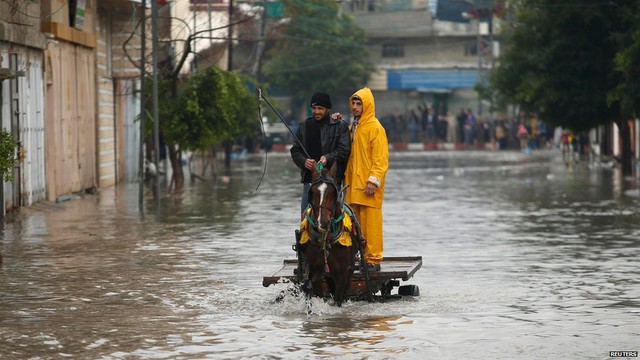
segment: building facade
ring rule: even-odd
[[[43,61],[47,40],[40,30],[40,17],[42,9],[25,2],[1,2],[0,7],[0,71],[2,128],[10,132],[19,145],[19,149],[12,173],[13,181],[9,183],[4,183],[2,192],[3,212],[20,206],[29,205],[43,199],[46,193],[45,164],[44,103],[43,85],[45,81],[43,71],[45,65]]]
[[[477,30],[471,22],[464,23],[438,20],[431,11],[429,0],[408,0],[404,1],[388,0],[362,0],[342,3],[342,11],[352,16],[355,21],[366,33],[368,45],[371,51],[371,59],[378,69],[369,86],[376,92],[376,106],[391,112],[395,108],[405,111],[415,108],[422,102],[438,107],[442,103],[448,108],[467,107],[476,102],[476,96],[472,88],[479,79],[477,47]]]
[[[13,172],[14,181],[4,183],[2,192],[3,212],[44,200],[61,201],[75,193],[90,192],[115,185],[124,180],[138,181],[139,177],[140,131],[136,118],[140,105],[140,22],[142,11],[139,2],[124,0],[80,0],[71,2],[62,0],[45,0],[25,2],[3,2],[0,6],[0,66],[2,127],[11,133],[20,146]]]

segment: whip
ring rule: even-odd
[[[258,95],[260,100],[264,100],[265,102],[277,116],[282,122],[284,124],[295,140],[300,146],[305,154],[307,158],[311,158],[304,146],[302,142],[298,139],[296,135],[287,123],[279,113],[265,97],[263,96],[261,88],[258,88],[257,91],[258,91]]]

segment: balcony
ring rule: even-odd
[[[368,38],[411,38],[428,36],[432,34],[433,29],[431,16],[428,11],[426,6],[420,7],[409,0],[394,1],[386,0],[355,0],[341,4],[343,13],[352,16],[357,25],[364,30]]]

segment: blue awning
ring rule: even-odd
[[[477,69],[449,69],[445,70],[387,70],[387,82],[388,90],[415,90],[437,92],[446,92],[458,89],[470,89],[477,83],[479,78]]]

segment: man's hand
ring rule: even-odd
[[[326,166],[327,163],[327,159],[324,155],[320,157],[319,162],[323,164],[323,167]]]
[[[306,169],[310,170],[314,169],[317,163],[316,162],[314,159],[306,159],[304,165]]]
[[[367,196],[373,196],[378,187],[374,184],[370,182],[367,182],[367,185],[364,191]]]
[[[335,120],[340,119],[338,120],[343,120],[344,118],[342,114],[338,112],[331,114],[331,119]]]

